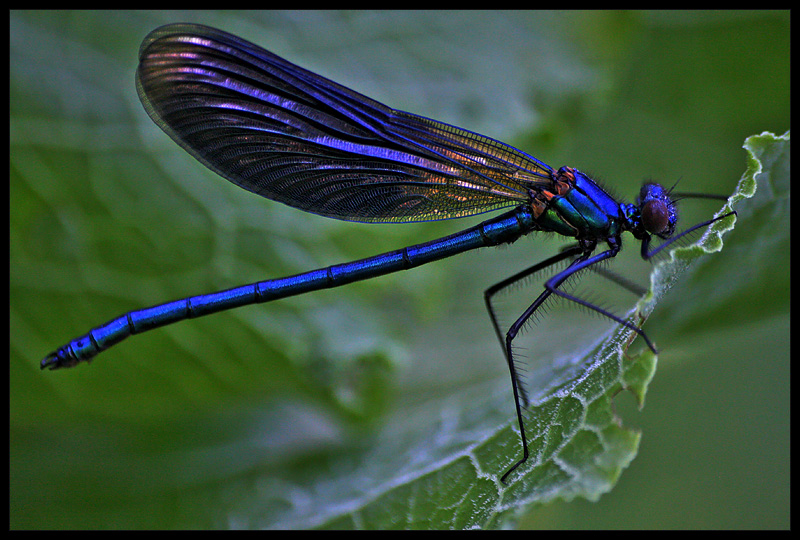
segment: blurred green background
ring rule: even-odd
[[[789,14],[785,12],[422,12],[80,12],[12,12],[10,18],[10,525],[14,528],[309,526],[281,518],[308,503],[300,486],[315,485],[315,495],[326,490],[326,471],[351,454],[369,453],[369,435],[411,412],[437,417],[464,406],[488,379],[494,388],[507,387],[506,370],[483,308],[482,289],[557,249],[561,243],[539,235],[500,250],[483,250],[398,275],[185,323],[131,339],[87,366],[56,373],[40,373],[37,362],[51,349],[125,310],[362,257],[454,232],[480,219],[399,226],[349,224],[312,216],[260,199],[216,177],[190,158],[153,125],[140,106],[133,83],[139,43],[150,30],[168,22],[189,21],[220,27],[391,106],[442,120],[511,143],[555,167],[567,164],[596,174],[621,197],[631,198],[643,178],[681,182],[679,189],[729,193],[744,170],[743,139],[766,130],[780,135],[789,128]],[[679,284],[646,325],[663,354],[643,412],[624,394],[616,400],[621,417],[644,432],[639,454],[613,491],[594,503],[578,500],[531,509],[518,526],[558,528],[784,528],[789,526],[788,233],[758,260],[736,251],[719,262],[739,269],[736,280],[717,284],[732,300],[706,307],[703,294]],[[673,322],[685,303],[700,307],[691,326]],[[703,218],[703,207],[687,210],[684,225]],[[505,410],[496,422],[511,421],[510,395]],[[776,219],[774,226],[788,231],[788,219]]]

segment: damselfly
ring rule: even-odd
[[[491,287],[485,294],[487,307],[506,359],[511,378],[523,455],[500,480],[527,460],[528,451],[522,411],[529,401],[520,379],[512,345],[518,331],[551,295],[579,304],[636,332],[654,352],[654,344],[638,326],[560,288],[569,277],[617,255],[621,248],[621,234],[627,231],[641,242],[641,258],[648,259],[685,235],[733,213],[702,222],[675,236],[678,198],[704,196],[674,193],[653,182],[644,184],[634,204],[618,202],[588,176],[569,166],[555,170],[535,158],[499,141],[433,120],[391,108],[293,64],[257,46],[225,32],[200,25],[174,24],[157,29],[142,42],[136,79],[137,92],[148,114],[172,139],[210,169],[244,189],[307,212],[355,222],[409,222],[464,217],[511,206],[511,211],[450,236],[356,261],[171,302],[126,313],[67,343],[42,359],[41,368],[67,368],[90,359],[129,336],[189,318],[354,282],[417,266],[477,248],[510,243],[533,231],[554,232],[576,241],[556,255]],[[541,294],[503,334],[490,300],[495,293],[530,274],[563,261],[569,265],[548,279]],[[665,241],[656,248],[649,247],[654,236]]]

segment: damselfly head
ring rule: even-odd
[[[678,218],[677,208],[670,196],[670,192],[657,183],[645,183],[641,189],[636,204],[640,211],[642,228],[649,233],[664,239],[669,238],[674,232]]]

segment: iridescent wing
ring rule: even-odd
[[[550,185],[551,167],[499,141],[423,117],[393,109],[291,63],[259,47],[230,34],[200,25],[176,24],[158,28],[142,42],[136,79],[138,94],[150,117],[176,142],[212,170],[244,189],[308,212],[350,221],[377,222],[423,221],[466,216],[515,205],[528,199],[529,191]]]

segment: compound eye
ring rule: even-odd
[[[642,225],[647,232],[658,235],[664,233],[669,227],[669,210],[664,202],[657,199],[646,202],[642,207],[641,212]]]

